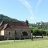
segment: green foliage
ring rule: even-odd
[[[17,19],[13,19],[9,17],[2,14],[0,14],[0,22],[4,21],[7,22],[17,22],[18,20]]]
[[[46,35],[46,31],[40,30],[34,30],[33,35],[37,36],[41,36],[43,33],[44,37]]]
[[[40,30],[35,30],[33,33],[33,35],[37,36],[36,35],[38,36],[43,34],[41,33],[43,32],[38,31]]]
[[[48,22],[39,22],[35,24],[28,24],[31,26],[35,28],[38,27],[36,28],[44,30],[48,29]]]
[[[33,30],[31,30],[31,33],[33,33]]]
[[[40,29],[36,28],[38,27],[32,28],[34,27],[30,28],[31,29],[31,33],[33,33],[33,35],[37,36],[35,35],[39,36],[40,35],[41,37],[42,33],[44,35],[46,35],[46,32],[48,35],[48,31],[47,31]]]
[[[42,33],[45,37],[46,34],[48,37],[48,29],[46,29],[46,25],[48,24],[41,24],[43,25],[37,24],[39,25],[35,24],[37,25],[33,24],[31,25],[29,25],[29,27],[33,32],[34,35],[42,35]]]

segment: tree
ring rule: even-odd
[[[15,43],[16,35],[16,31],[15,29],[14,37],[14,41]]]
[[[19,20],[11,18],[2,14],[0,14],[0,22],[4,21],[5,22],[17,22]]]

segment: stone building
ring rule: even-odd
[[[20,39],[31,38],[31,31],[28,26],[28,22],[26,21],[27,22],[23,22],[17,21],[19,22],[7,22],[9,23],[4,22],[0,23],[0,39]]]

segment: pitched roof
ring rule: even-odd
[[[6,28],[8,24],[4,24],[0,26],[0,30],[2,30]]]
[[[9,29],[16,28],[28,28],[27,24],[25,23],[27,22],[9,22],[7,23],[3,22],[0,27],[0,30],[4,29],[8,29],[9,27]]]

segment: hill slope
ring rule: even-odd
[[[16,22],[20,20],[9,18],[11,17],[6,16],[2,14],[0,14],[0,22],[4,21],[7,22]]]

